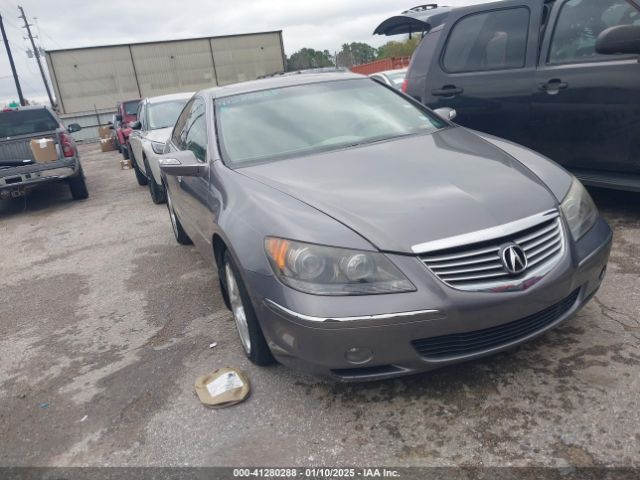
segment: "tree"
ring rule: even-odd
[[[421,35],[415,35],[411,38],[407,37],[404,41],[390,41],[378,48],[378,53],[377,58],[379,59],[395,57],[400,57],[411,56],[421,41]]]
[[[290,71],[333,66],[334,64],[332,60],[331,55],[328,50],[320,51],[309,48],[303,48],[290,56],[287,60],[287,70]]]
[[[376,49],[365,43],[361,42],[351,42],[353,43],[343,45],[341,50],[338,54],[338,62],[339,66],[348,67],[355,65],[372,62],[376,59],[377,51]]]

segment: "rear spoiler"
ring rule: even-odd
[[[393,35],[419,33],[425,33],[442,24],[453,7],[443,6],[439,6],[436,4],[427,4],[414,7],[408,10],[404,11],[399,15],[391,17],[382,22],[372,33],[379,35]]]

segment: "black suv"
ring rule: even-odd
[[[432,4],[415,7],[385,21],[375,30],[376,34],[422,34],[424,38],[414,54],[403,89],[408,94],[432,108],[450,107],[456,110],[458,124],[517,142],[544,154],[572,171],[586,184],[629,190],[640,190],[640,0],[507,0],[460,8],[439,7]]]

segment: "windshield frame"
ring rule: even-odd
[[[298,83],[290,85],[252,90],[235,94],[220,96],[212,98],[213,108],[215,141],[218,155],[224,165],[232,170],[268,163],[331,152],[337,152],[357,148],[367,147],[374,144],[393,141],[403,138],[429,135],[453,127],[453,123],[437,115],[430,109],[412,97],[389,85],[381,83],[371,78],[358,78],[341,79],[329,80],[322,80],[306,83]],[[441,127],[435,125],[433,130],[422,132],[415,132],[372,140],[350,145],[336,147],[331,145],[311,151],[299,151],[286,154],[278,154],[253,160],[245,160],[241,162],[234,162],[230,160],[222,140],[220,118],[218,110],[218,101],[248,94],[319,84],[337,82],[346,82],[349,81],[369,81],[389,90],[414,106]]]

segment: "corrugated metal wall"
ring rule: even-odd
[[[212,60],[211,50],[207,39],[176,42],[169,42],[157,44],[135,45],[131,46],[133,59],[142,97],[162,95],[186,91],[195,91],[216,85],[215,70]]]
[[[255,79],[260,76],[284,71],[282,44],[280,35],[268,34],[257,34],[243,37],[222,37],[210,39],[211,45],[214,55],[218,81],[220,85]]]
[[[63,113],[70,113],[114,109],[117,102],[135,98],[198,90],[212,86],[254,79],[260,76],[285,71],[281,31],[264,33],[114,46],[52,51],[47,53],[47,61],[56,94]]]
[[[54,52],[46,55],[50,67],[51,77],[55,85],[56,95],[61,108],[64,113],[89,111],[95,108],[102,109],[110,108],[115,109],[117,101],[125,99],[135,98],[139,96],[134,70],[128,46],[96,48]]]

